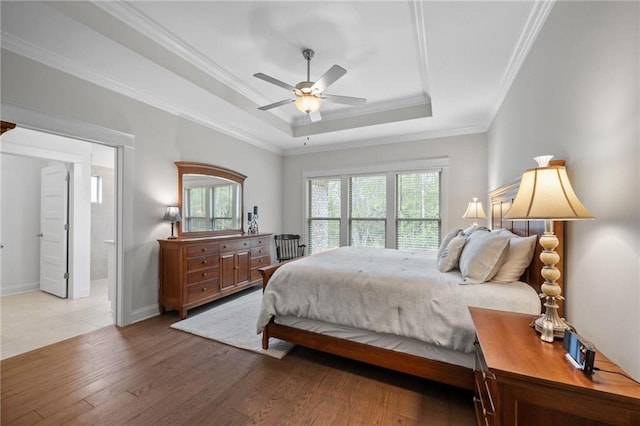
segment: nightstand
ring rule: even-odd
[[[529,315],[470,307],[470,312],[475,326],[477,339],[476,348],[475,395],[474,399],[478,424],[483,425],[640,425],[640,385],[621,375],[597,370],[591,377],[574,368],[566,358],[561,340],[550,343],[541,340],[538,333],[529,326],[533,318]],[[620,368],[598,351],[594,365],[603,370],[623,372]]]

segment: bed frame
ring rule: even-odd
[[[273,319],[265,327],[262,334],[262,347],[267,350],[270,337],[276,338],[309,348],[326,352],[378,366],[470,390],[474,389],[474,378],[472,369],[443,362],[428,359],[413,355],[346,340],[275,323]],[[541,235],[544,231],[544,222],[514,221],[503,221],[502,217],[509,208],[517,192],[519,181],[498,188],[490,193],[491,205],[491,220],[492,228],[506,228],[520,236]],[[545,281],[541,275],[542,263],[539,258],[541,247],[536,243],[536,252],[532,262],[521,280],[528,283],[539,293],[541,284]],[[263,277],[263,290],[267,285],[271,276],[284,262],[259,269]],[[555,222],[554,230],[561,244],[555,249],[563,260],[563,222]],[[557,264],[558,269],[563,270],[563,264]],[[558,283],[562,288],[564,283],[560,279]],[[558,312],[562,317],[562,305]]]

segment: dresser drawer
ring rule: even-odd
[[[187,286],[187,303],[189,303],[205,298],[216,295],[216,294],[220,293],[219,284],[217,277],[216,278],[193,285]]]
[[[187,258],[189,258],[207,255],[213,254],[217,254],[219,251],[217,243],[203,243],[201,244],[196,244],[188,246],[186,250]]]
[[[269,246],[270,239],[266,238],[257,238],[251,239],[251,247]]]
[[[264,256],[256,257],[252,257],[251,260],[251,268],[254,269],[269,265],[271,261],[269,254]]]
[[[251,245],[249,240],[240,240],[238,241],[233,241],[220,243],[220,250],[221,252],[226,251],[234,251],[238,250],[249,249]]]
[[[268,246],[256,246],[251,248],[251,257],[254,258],[265,256],[270,256],[270,251]]]
[[[218,276],[219,267],[211,267],[213,268],[200,269],[195,271],[187,272],[187,285],[189,285],[200,282],[216,278],[217,280]]]
[[[187,273],[194,272],[192,271],[208,268],[217,267],[219,262],[219,255],[215,254],[215,255],[192,258],[187,259]]]

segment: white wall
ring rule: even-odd
[[[127,248],[127,259],[133,266],[131,277],[123,284],[131,293],[131,302],[124,306],[125,323],[136,321],[158,313],[158,239],[169,235],[169,224],[160,220],[166,206],[177,202],[177,172],[174,161],[201,161],[233,169],[248,176],[245,187],[245,206],[260,205],[260,230],[267,232],[279,228],[281,221],[280,213],[282,157],[193,123],[26,59],[18,55],[2,50],[2,101],[130,134],[135,136],[135,153],[131,167],[133,186],[124,188],[133,203],[132,246]]]
[[[0,295],[5,295],[39,289],[40,277],[39,273],[40,249],[40,240],[36,235],[40,229],[40,169],[50,164],[40,159],[0,153],[0,167],[2,172],[1,207],[2,251],[2,263]]]
[[[284,158],[283,209],[283,232],[304,234],[304,200],[303,175],[306,171],[317,170],[341,169],[394,162],[449,157],[449,171],[447,217],[443,219],[444,226],[449,228],[470,226],[472,222],[461,218],[472,197],[478,197],[486,208],[488,200],[488,189],[484,178],[487,173],[487,153],[486,135],[477,134],[400,143],[391,145],[381,145],[365,148],[355,148],[288,156]]]
[[[488,132],[489,187],[517,179],[525,168],[534,167],[533,156],[549,153],[567,160],[567,168],[577,194],[597,220],[566,223],[567,242],[565,255],[566,317],[586,338],[593,340],[597,347],[635,377],[640,379],[640,182],[639,40],[640,2],[557,2]]]

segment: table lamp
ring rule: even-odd
[[[474,219],[473,227],[478,227],[477,219],[483,219],[487,217],[482,207],[482,203],[478,201],[478,198],[474,197],[471,202],[469,202],[467,209],[461,218]]]
[[[526,170],[522,176],[519,189],[511,207],[503,219],[510,220],[543,220],[545,224],[544,234],[540,238],[540,245],[544,248],[539,257],[545,265],[542,269],[542,276],[545,280],[541,287],[543,293],[539,296],[545,299],[545,311],[534,323],[534,327],[541,335],[542,340],[552,342],[554,337],[563,338],[565,330],[573,328],[557,313],[558,306],[555,300],[565,300],[561,294],[561,288],[556,282],[561,276],[560,272],[555,265],[560,261],[560,256],[555,250],[559,242],[553,231],[553,220],[559,220],[566,221],[571,220],[594,219],[580,201],[574,191],[569,180],[563,161],[556,161],[549,165],[552,156],[548,155],[534,158],[539,163],[537,168]]]
[[[171,221],[171,236],[168,237],[168,239],[177,239],[174,235],[174,224],[181,221],[181,218],[178,206],[168,206],[163,217],[163,221]]]

